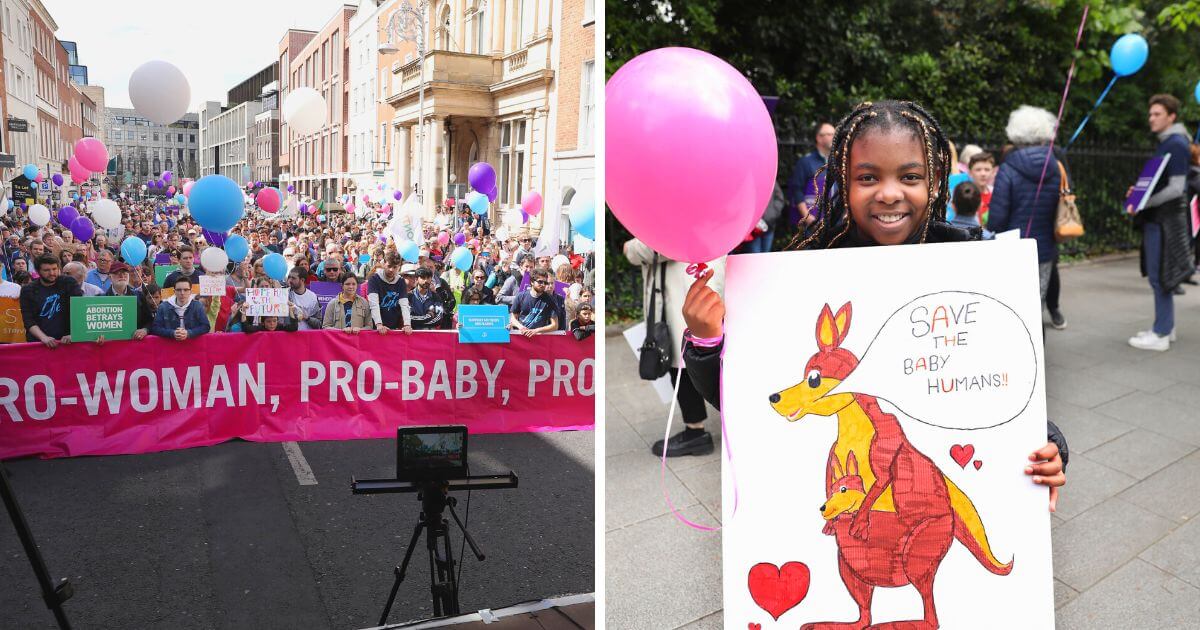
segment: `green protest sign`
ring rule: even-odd
[[[170,273],[179,269],[179,265],[154,265],[154,271],[156,284],[160,287],[166,288],[164,284],[167,277]]]
[[[120,340],[131,339],[136,329],[137,317],[137,298],[130,296],[125,297],[71,297],[70,332],[73,341],[93,341],[102,336],[107,340]]]

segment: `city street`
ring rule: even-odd
[[[142,455],[7,462],[13,485],[54,578],[69,577],[77,593],[64,607],[76,628],[362,628],[375,626],[421,508],[415,494],[351,495],[350,480],[395,476],[395,440],[299,443],[299,451],[285,444],[234,442],[211,447]],[[460,492],[458,510],[487,559],[481,563],[465,548],[460,600],[464,612],[594,590],[594,435],[591,431],[470,436],[471,474],[517,473],[519,488],[472,493],[468,520],[466,495]],[[0,526],[0,579],[8,586],[0,596],[0,628],[55,628],[8,518]],[[395,623],[432,616],[427,555],[421,542],[388,621]],[[452,524],[451,537],[457,559],[462,536]]]
[[[1046,331],[1048,414],[1063,429],[1072,450],[1066,483],[1052,522],[1057,628],[1069,630],[1197,627],[1200,609],[1200,436],[1200,288],[1187,285],[1188,295],[1176,298],[1178,341],[1164,354],[1129,348],[1126,338],[1148,326],[1152,317],[1151,293],[1133,256],[1061,268],[1063,310],[1069,328]],[[618,327],[610,327],[607,338],[606,461],[606,618],[611,628],[647,627],[648,618],[659,628],[722,628],[721,534],[691,530],[670,514],[660,491],[659,460],[649,454],[649,445],[662,437],[667,407],[637,374],[637,364]],[[718,525],[721,515],[721,446],[711,455],[669,460],[667,486],[673,501],[687,519],[709,525]],[[719,440],[718,413],[710,408],[709,428]]]

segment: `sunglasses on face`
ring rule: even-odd
[[[543,285],[547,284],[547,282],[543,280],[534,280],[530,283],[538,285]]]

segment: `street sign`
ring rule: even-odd
[[[10,117],[7,120],[7,127],[8,131],[17,132],[28,132],[28,120]]]
[[[0,168],[14,168],[16,165],[16,158],[15,154],[6,154],[0,153]]]

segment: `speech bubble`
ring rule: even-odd
[[[826,395],[848,392],[870,395],[886,400],[909,417],[935,427],[964,430],[987,429],[1007,423],[1025,411],[1031,401],[1038,374],[1038,363],[1032,333],[1013,308],[985,294],[961,291],[946,291],[923,295],[905,304],[889,317],[865,351],[853,372]]]

